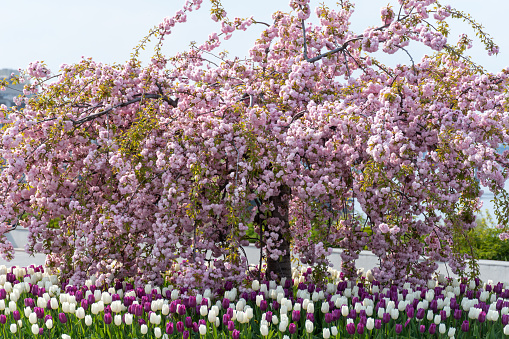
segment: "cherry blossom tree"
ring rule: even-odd
[[[291,13],[275,12],[271,23],[261,23],[252,18],[230,20],[219,0],[212,0],[212,18],[222,26],[203,43],[169,57],[163,54],[164,38],[201,6],[201,0],[188,0],[183,9],[154,28],[134,51],[132,58],[124,64],[107,65],[90,59],[62,67],[55,75],[40,62],[34,62],[26,69],[31,81],[17,100],[24,108],[1,108],[4,114],[1,156],[5,165],[0,180],[0,251],[7,260],[14,252],[4,235],[17,225],[30,229],[28,252],[48,253],[48,265],[79,283],[92,273],[106,279],[134,276],[138,280],[161,281],[163,274],[182,258],[181,272],[173,277],[177,283],[192,287],[219,286],[223,278],[241,282],[245,278],[246,258],[239,249],[249,241],[246,231],[253,226],[257,243],[266,259],[268,274],[291,278],[290,250],[308,264],[325,266],[331,246],[342,247],[343,273],[355,278],[355,260],[362,249],[368,248],[381,259],[373,277],[381,281],[422,283],[435,271],[438,261],[446,261],[457,274],[465,267],[466,231],[476,226],[474,213],[480,208],[481,183],[500,196],[508,175],[508,153],[497,154],[497,145],[509,142],[507,70],[491,75],[464,54],[472,42],[465,34],[452,43],[447,30],[449,17],[462,19],[474,27],[489,53],[498,53],[498,47],[470,16],[432,0],[399,0],[395,6],[381,8],[381,22],[359,34],[349,30],[353,3],[343,0],[333,9],[321,4],[313,14],[308,0],[291,0]],[[244,60],[218,52],[222,41],[254,24],[267,26]],[[399,52],[408,54],[408,63],[392,66],[381,63],[375,55]],[[157,42],[153,59],[143,67],[137,54],[152,39]],[[418,62],[407,51],[408,44],[423,44],[433,51]],[[366,218],[350,211],[354,200],[360,204]],[[499,199],[500,209],[507,208],[507,199]],[[502,214],[499,227],[507,227]]]

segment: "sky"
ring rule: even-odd
[[[26,68],[31,61],[44,60],[52,71],[57,72],[60,65],[79,62],[82,56],[106,63],[121,63],[129,59],[132,50],[151,28],[161,22],[164,17],[173,15],[183,4],[184,0],[148,0],[143,2],[130,0],[94,0],[80,1],[58,0],[17,0],[3,3],[0,24],[0,68]],[[496,73],[509,65],[509,38],[506,33],[507,27],[506,13],[509,9],[509,0],[442,0],[442,4],[449,4],[458,9],[472,14],[486,29],[500,46],[501,52],[498,56],[489,57],[480,47],[480,43],[474,40],[474,47],[471,51],[472,56],[489,71]],[[173,34],[166,41],[165,51],[168,56],[188,48],[190,41],[203,42],[211,32],[219,31],[219,25],[210,20],[209,1],[205,0],[201,10],[188,15],[188,22],[176,27]],[[252,15],[258,21],[271,22],[271,13],[276,10],[289,11],[288,0],[222,0],[230,17],[248,17]],[[397,6],[396,0],[355,0],[356,10],[351,20],[353,30],[358,33],[362,33],[366,27],[380,25],[380,8],[390,2]],[[222,47],[230,52],[230,56],[246,56],[255,39],[259,36],[264,26],[255,24],[246,32],[240,32]],[[390,64],[410,62],[404,51],[395,55],[385,57],[383,61]],[[456,38],[461,33],[466,33],[475,38],[473,32],[464,24],[457,22],[453,27],[452,37]],[[410,48],[415,59],[419,61],[423,54],[431,52],[421,48]],[[332,7],[336,4],[335,0],[311,1],[312,8],[323,2]],[[143,60],[148,61],[153,52],[150,46],[142,56]]]

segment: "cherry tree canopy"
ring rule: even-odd
[[[334,9],[322,5],[316,8],[317,25],[310,22],[312,11],[308,0],[291,0],[291,13],[275,12],[271,23],[261,23],[252,18],[230,20],[218,0],[212,0],[212,19],[221,23],[221,33],[212,33],[204,43],[172,56],[162,55],[163,39],[194,10],[200,9],[201,0],[188,0],[183,9],[152,30],[125,64],[107,65],[88,58],[75,65],[65,65],[54,75],[40,62],[33,62],[27,70],[30,80],[16,109],[1,108],[5,116],[1,151],[4,167],[0,180],[0,252],[9,259],[14,249],[4,236],[15,224],[30,229],[28,251],[48,253],[48,264],[79,284],[90,274],[103,274],[100,279],[131,276],[156,282],[179,258],[184,259],[176,283],[192,286],[218,286],[223,278],[240,281],[245,277],[246,259],[237,248],[247,244],[250,224],[258,236],[256,240],[266,255],[268,272],[290,278],[290,248],[308,264],[323,265],[331,245],[343,247],[343,272],[355,276],[354,261],[365,247],[380,257],[380,267],[374,270],[376,280],[422,282],[432,274],[438,260],[447,262],[457,274],[464,266],[466,232],[476,225],[474,213],[479,207],[481,183],[500,195],[508,175],[508,153],[496,154],[498,145],[509,142],[507,70],[491,75],[463,54],[472,42],[465,34],[451,43],[446,24],[451,16],[472,24],[490,54],[499,50],[470,16],[432,0],[399,0],[397,6],[381,8],[381,21],[359,33],[348,29],[353,3],[343,0]],[[256,23],[267,27],[253,45],[248,59],[230,58],[218,50],[223,39]],[[391,67],[376,60],[374,52],[392,54],[412,43],[428,45],[435,53],[416,62],[409,54],[408,63]],[[136,55],[151,39],[157,42],[152,62],[143,68]],[[347,211],[355,198],[367,218]],[[508,209],[503,193],[498,207]]]

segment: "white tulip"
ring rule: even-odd
[[[39,333],[39,328],[38,324],[33,324],[31,328],[31,330],[34,335],[38,335]]]
[[[347,305],[343,305],[342,304],[341,311],[342,316],[346,317],[347,315],[348,317],[349,311],[348,307]]]
[[[330,338],[330,334],[331,334],[329,329],[328,328],[324,328],[323,331],[323,337],[324,339],[328,339]]]
[[[50,299],[50,303],[51,309],[55,310],[58,309],[58,303],[57,299],[53,297],[53,298]]]
[[[504,335],[509,335],[509,324],[507,325],[503,328]]]
[[[142,334],[146,334],[148,332],[148,328],[146,324],[142,324],[140,330]]]
[[[51,319],[47,319],[45,324],[48,329],[51,329],[53,326],[53,320]]]
[[[118,314],[114,316],[114,323],[116,326],[120,326],[122,323],[122,319],[121,315]]]
[[[77,318],[80,319],[84,319],[85,315],[85,311],[83,307],[79,307],[76,311],[76,313],[75,313]]]
[[[32,324],[36,324],[37,322],[37,314],[36,316],[35,312],[34,312],[30,314],[28,318],[30,323]]]
[[[331,329],[331,333],[333,336],[337,336],[338,332],[338,330],[336,326],[332,326]]]
[[[268,329],[267,325],[261,325],[260,328],[260,332],[262,336],[267,336],[268,334]]]
[[[326,302],[322,302],[321,308],[321,312],[324,313],[324,314],[329,312],[329,303],[325,301]]]
[[[161,309],[161,313],[166,316],[167,315],[169,314],[169,305],[167,304],[163,304]]]
[[[133,321],[133,317],[132,314],[126,313],[125,316],[125,321],[126,325],[132,325]]]
[[[286,327],[287,329],[288,323],[285,321],[281,321],[279,324],[279,331],[283,333],[286,332]]]
[[[207,316],[208,313],[208,309],[206,305],[202,305],[200,308],[200,313],[202,317]]]
[[[206,334],[207,330],[206,325],[202,324],[199,327],[199,332],[201,336],[202,334],[202,336]]]
[[[86,315],[84,319],[85,319],[85,323],[87,326],[91,326],[92,324],[92,317],[90,315]]]
[[[312,322],[308,320],[306,320],[305,324],[306,332],[308,333],[312,333],[314,329],[314,326]]]
[[[13,334],[17,332],[17,328],[16,323],[15,325],[14,323],[10,325],[10,332],[13,333]]]
[[[444,334],[446,333],[446,325],[442,323],[439,326],[439,333]]]
[[[272,318],[272,322],[275,326],[276,325],[279,323],[279,320],[277,316],[275,315],[273,315]]]
[[[366,329],[371,330],[373,330],[374,326],[374,319],[370,317],[370,318],[367,319],[366,324]]]
[[[454,327],[450,327],[448,331],[448,336],[451,338],[453,338],[455,334],[456,330],[456,328]]]

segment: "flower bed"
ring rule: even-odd
[[[42,266],[32,266],[25,268],[8,268],[0,265],[0,334],[2,338],[192,338],[344,338],[395,338],[447,337],[468,338],[475,334],[482,338],[498,338],[509,333],[509,284],[482,283],[479,279],[469,282],[440,277],[429,281],[427,286],[382,286],[367,274],[355,282],[343,280],[339,271],[329,269],[329,282],[320,287],[310,282],[311,268],[294,269],[292,281],[283,279],[279,285],[274,281],[258,280],[247,281],[239,287],[227,281],[221,290],[194,291],[169,285],[171,278],[162,286],[134,286],[128,281],[118,281],[96,287],[94,276],[83,286],[75,286],[59,281],[57,276],[48,274]]]

